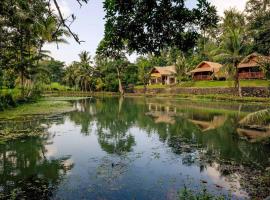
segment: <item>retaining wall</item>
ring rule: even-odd
[[[151,89],[147,89],[147,93],[154,94],[190,94],[199,95],[218,94],[233,95],[237,95],[238,93],[236,89],[232,87],[228,88],[194,88],[190,87],[192,88],[163,88]],[[270,97],[270,92],[269,88],[265,87],[242,87],[242,95],[246,97]],[[134,89],[133,92],[139,94],[137,93],[142,93],[145,91],[142,89]]]

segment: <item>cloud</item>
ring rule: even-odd
[[[245,7],[247,0],[209,0],[211,3],[217,7],[218,13],[221,16],[223,16],[224,11],[230,8],[236,8],[241,11],[242,11],[246,8]]]
[[[57,1],[59,6],[64,18],[69,17],[72,13],[71,9],[68,3],[66,2],[68,1],[63,0],[59,0]],[[58,13],[56,7],[54,3],[52,3],[51,6],[52,10],[58,15]]]

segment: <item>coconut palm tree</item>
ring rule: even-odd
[[[180,82],[183,77],[187,72],[189,68],[187,61],[183,53],[181,52],[179,56],[177,57],[175,65],[176,69],[177,78],[177,82],[180,83]]]
[[[229,70],[234,73],[235,86],[238,90],[238,93],[240,97],[242,96],[241,92],[241,88],[239,83],[238,66],[238,65],[246,54],[247,53],[249,40],[246,32],[245,19],[244,14],[235,9],[231,9],[224,12],[225,16],[222,23],[221,27],[223,31],[223,33],[221,37],[221,43],[219,48],[219,52],[216,57],[217,60],[220,60],[226,65],[232,66],[234,70]]]
[[[91,58],[90,53],[86,51],[82,51],[79,55],[80,60],[80,64],[83,66],[89,65],[93,63],[92,62]]]
[[[55,16],[49,16],[45,19],[43,19],[39,21],[39,22],[35,24],[35,30],[39,39],[38,56],[41,57],[42,57],[42,47],[43,47],[45,43],[58,43],[56,44],[63,43],[68,43],[64,37],[69,37],[70,35],[70,33],[57,24],[57,20]]]
[[[71,86],[76,86],[82,90],[83,91],[88,91],[93,89],[94,87],[95,77],[95,73],[96,71],[92,65],[91,66],[92,62],[89,52],[85,51],[83,51],[79,54],[80,60],[79,62],[75,62],[67,68],[65,74],[64,78],[64,82],[65,82]]]
[[[94,76],[94,69],[89,65],[84,65],[86,66],[82,66],[78,67],[76,71],[75,70],[76,77],[76,81],[83,92],[84,91],[88,91],[93,89]]]
[[[63,79],[64,82],[71,87],[77,86],[76,85],[76,76],[75,72],[76,68],[77,68],[76,63],[72,63],[72,64],[68,66],[65,70],[64,76]]]
[[[222,41],[220,51],[221,52],[218,56],[222,59],[228,64],[232,65],[234,67],[235,71],[234,77],[235,83],[235,87],[236,89],[237,87],[239,96],[242,97],[241,88],[239,82],[238,65],[241,61],[246,53],[247,47],[246,43],[247,41],[246,37],[244,33],[244,30],[240,28],[235,28],[237,29],[228,29],[228,30],[222,37]]]

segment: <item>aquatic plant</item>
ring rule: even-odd
[[[186,185],[179,193],[179,200],[223,200],[227,199],[223,196],[215,196],[209,193],[205,188],[198,192],[195,192],[191,190],[186,188]]]

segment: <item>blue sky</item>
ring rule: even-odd
[[[49,50],[53,58],[66,62],[66,64],[70,64],[73,60],[78,60],[78,55],[81,51],[85,50],[90,52],[93,57],[97,47],[100,41],[103,37],[104,31],[104,18],[105,14],[103,10],[103,0],[90,0],[88,4],[86,4],[81,8],[75,0],[59,0],[60,5],[65,15],[68,16],[72,13],[76,14],[76,20],[72,26],[72,30],[79,34],[80,39],[86,41],[80,45],[75,42],[71,37],[67,39],[70,44],[60,44],[58,49],[55,44],[50,44],[45,46],[44,49]],[[211,2],[217,7],[219,15],[223,16],[222,15],[223,11],[231,7],[235,7],[239,9],[239,10],[243,10],[246,2],[246,0],[208,0]],[[196,0],[188,0],[187,4],[190,8],[196,4]],[[134,55],[130,59],[132,62],[134,59]]]

